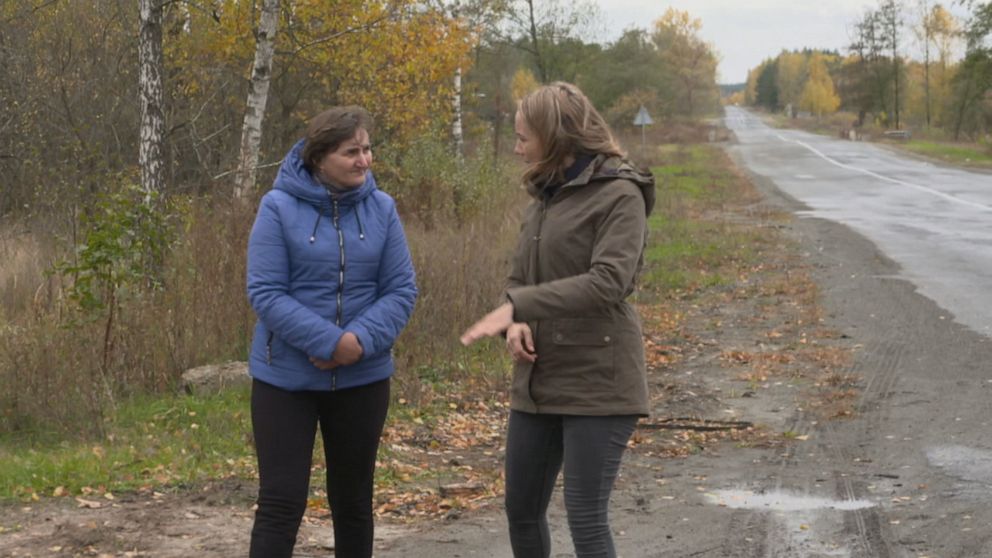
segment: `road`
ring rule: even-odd
[[[874,243],[901,268],[899,276],[910,281],[926,296],[951,313],[956,320],[983,334],[992,334],[992,291],[989,287],[992,267],[992,174],[943,167],[908,158],[869,143],[844,141],[797,131],[772,129],[740,107],[728,107],[726,123],[736,134],[740,143],[737,150],[744,165],[753,172],[770,180],[782,191],[810,208],[809,214],[849,226]]]
[[[795,229],[819,266],[824,300],[838,326],[863,345],[853,369],[867,380],[855,421],[813,426],[819,451],[783,461],[781,481],[800,491],[832,479],[836,498],[867,503],[868,507],[840,512],[833,536],[837,551],[791,553],[769,548],[752,556],[959,557],[992,557],[992,512],[987,504],[992,493],[992,434],[987,426],[992,414],[992,372],[988,337],[992,320],[992,243],[992,175],[931,165],[869,144],[832,139],[796,131],[771,129],[741,109],[730,107],[725,120],[739,140],[730,153],[759,183],[790,198],[801,218]]]

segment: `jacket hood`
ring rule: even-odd
[[[601,182],[622,179],[627,180],[635,184],[640,190],[644,199],[646,215],[651,215],[655,202],[655,177],[648,171],[639,169],[625,159],[604,154],[598,154],[576,178],[561,187],[568,188],[585,185],[594,182]],[[540,197],[540,189],[531,183],[526,185],[529,193],[536,197]]]
[[[332,198],[327,187],[315,179],[303,164],[302,151],[306,140],[299,140],[287,154],[280,167],[273,185],[274,189],[282,190],[320,209],[327,209],[331,207]],[[358,187],[337,195],[336,200],[342,205],[354,205],[371,195],[377,188],[373,175],[370,170],[366,175],[365,183]]]

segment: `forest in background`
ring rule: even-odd
[[[783,51],[750,71],[745,89],[732,97],[732,102],[796,115],[801,111],[820,119],[840,111],[854,115],[846,126],[856,128],[911,129],[936,139],[979,142],[992,152],[988,135],[992,127],[992,3],[969,0],[958,1],[957,5],[967,10],[966,18],[956,17],[946,5],[930,0],[880,0],[877,8],[869,9],[849,29],[850,44],[844,53],[813,50]]]

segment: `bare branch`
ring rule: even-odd
[[[373,21],[364,24],[360,26],[347,29],[319,39],[314,40],[299,47],[289,54],[295,57],[301,52],[312,47],[331,41],[347,34],[370,30],[381,23],[390,19],[395,16],[395,12],[391,12]]]
[[[282,164],[283,160],[282,159],[275,162],[258,165],[254,166],[254,170],[256,170],[274,167]],[[238,169],[231,169],[213,177],[212,176],[212,180],[218,180],[231,174],[238,172]]]
[[[23,17],[27,17],[52,5],[58,3],[59,0],[48,0],[34,7],[27,10],[23,13],[14,15],[7,19],[3,21],[4,24],[12,22],[18,19]]]

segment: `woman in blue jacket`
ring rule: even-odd
[[[404,233],[392,198],[378,189],[369,170],[372,160],[369,136],[373,120],[363,108],[351,106],[331,108],[312,119],[305,136],[285,157],[271,191],[264,195],[248,242],[247,295],[258,317],[249,360],[253,380],[251,409],[260,480],[258,505],[251,537],[251,558],[291,556],[308,495],[312,452],[318,423],[323,440],[327,470],[327,492],[333,521],[336,557],[371,557],[373,536],[372,498],[375,458],[389,403],[389,379],[395,369],[390,348],[411,315],[417,293],[414,272]]]

